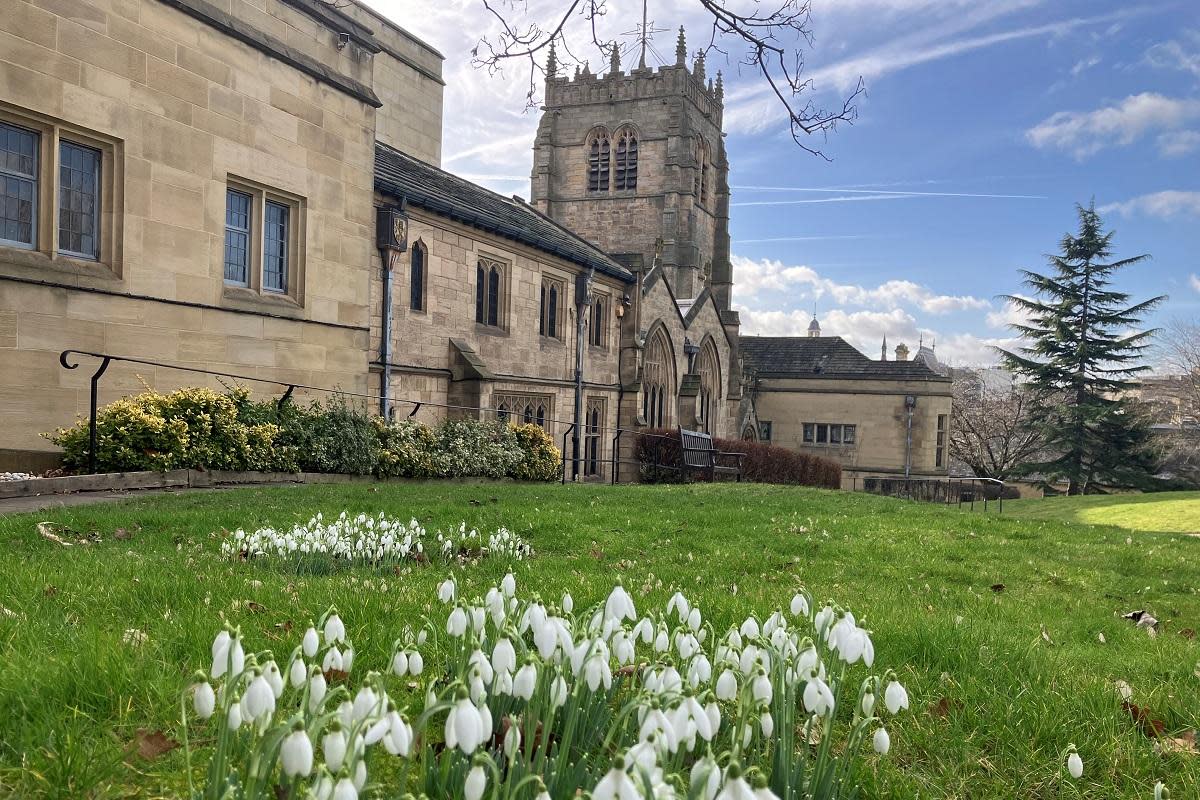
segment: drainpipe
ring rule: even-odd
[[[586,329],[586,315],[591,299],[591,289],[594,277],[594,268],[589,268],[587,273],[577,275],[575,289],[576,323],[575,384],[573,427],[572,432],[572,478],[578,480],[580,476],[581,440],[580,435],[583,422],[583,372]]]
[[[905,400],[905,406],[907,414],[906,433],[905,464],[904,463],[906,481],[910,478],[911,469],[912,428],[914,411],[917,401],[915,395],[906,395]]]
[[[380,415],[386,419],[390,418],[389,412],[391,359],[391,343],[393,252],[390,248],[380,248],[381,262],[383,266],[381,302],[381,338],[379,356],[382,367],[380,391]]]

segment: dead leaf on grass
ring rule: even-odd
[[[132,539],[132,533],[127,529],[122,527],[115,530],[113,536],[117,540],[127,540]]]
[[[87,539],[77,539],[69,540],[64,536],[69,535],[75,535],[76,532],[62,525],[46,521],[37,523],[36,527],[39,533],[43,538],[65,547],[69,547],[77,545],[85,545],[89,543]]]
[[[1154,717],[1150,709],[1129,702],[1124,700],[1122,707],[1131,717],[1145,735],[1151,738],[1159,738],[1164,734],[1165,724],[1162,719]]]
[[[142,759],[152,760],[179,747],[180,744],[159,730],[150,731],[139,727],[136,733],[135,738],[136,752]]]
[[[1177,753],[1189,755],[1200,755],[1200,751],[1197,747],[1197,735],[1195,730],[1187,730],[1177,736],[1171,737],[1164,737],[1157,743],[1162,753]]]
[[[938,701],[928,704],[928,710],[931,715],[940,718],[945,718],[953,711],[959,710],[962,706],[961,701],[955,700],[951,700],[945,697],[941,697]]]
[[[349,673],[345,671],[333,669],[324,671],[324,676],[328,684],[345,683],[349,677]]]
[[[990,587],[993,592],[998,593],[1002,592],[1006,589],[1006,585],[1003,583],[995,583]]]
[[[247,606],[249,610],[253,613],[264,613],[267,611],[266,607],[259,603],[252,600],[247,602]]]
[[[1196,633],[1194,629],[1190,628],[1185,628],[1178,631],[1179,635],[1186,639],[1191,640],[1195,639]]]
[[[51,597],[55,596],[58,592],[58,588],[50,584],[46,584],[43,589],[43,595],[46,597]]]

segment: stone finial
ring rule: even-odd
[[[551,40],[549,48],[546,66],[546,76],[548,80],[556,77],[557,64],[556,59],[555,45],[554,40]]]
[[[721,71],[717,72],[715,87],[715,96],[718,102],[723,102],[724,91],[723,82],[723,77]]]
[[[687,55],[685,32],[684,27],[680,25],[677,42],[676,51],[676,57],[677,59],[676,66],[682,67],[686,65],[686,53]]]
[[[618,43],[614,40],[611,46],[610,69],[610,74],[617,75],[621,74],[620,53]]]
[[[589,77],[593,74],[590,71],[590,62],[585,61],[583,68],[582,75],[585,77]]]
[[[577,80],[580,78],[581,74],[580,65],[576,64],[575,68],[574,79]]]
[[[705,78],[705,54],[704,50],[699,50],[694,61],[693,69],[694,75],[697,79],[703,82]]]

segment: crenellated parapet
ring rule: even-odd
[[[588,63],[576,69],[573,77],[561,73],[553,48],[549,54],[546,71],[545,107],[556,108],[658,98],[683,97],[720,128],[722,123],[724,94],[721,74],[717,74],[715,83],[706,77],[704,51],[698,52],[689,66],[686,57],[686,48],[681,27],[676,63],[652,68],[640,66],[627,71],[623,70],[615,43],[609,52],[608,70],[602,74],[593,74]]]

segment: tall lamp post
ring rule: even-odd
[[[381,363],[380,416],[390,420],[390,381],[391,361],[392,279],[395,266],[401,253],[408,248],[408,218],[405,212],[406,198],[403,198],[399,207],[385,207],[377,209],[377,246],[379,250],[382,266],[381,314],[381,337],[379,357]]]
[[[581,273],[576,276],[575,289],[576,322],[575,383],[574,408],[572,435],[572,477],[574,481],[580,479],[581,437],[581,427],[583,423],[583,371],[587,316],[587,312],[591,304],[591,291],[594,278],[594,269],[589,269],[587,273]]]

